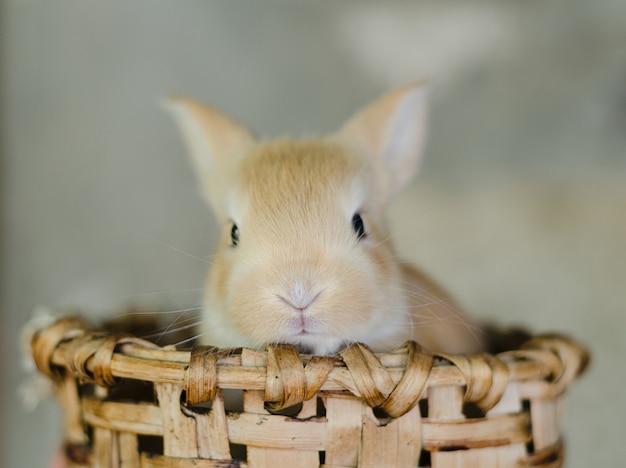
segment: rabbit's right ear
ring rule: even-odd
[[[225,216],[224,209],[225,195],[232,184],[232,170],[239,159],[256,141],[254,135],[246,128],[229,117],[197,101],[184,98],[169,98],[164,101],[164,107],[172,112],[192,157],[196,171],[201,183],[203,194],[213,208],[219,219]]]
[[[424,148],[428,109],[428,86],[422,82],[417,82],[389,92],[359,112],[348,121],[338,134],[340,139],[356,147],[374,166],[377,182],[378,198],[386,202],[401,188],[410,182],[418,169]]]

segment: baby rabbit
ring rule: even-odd
[[[392,196],[412,179],[417,170],[424,145],[427,115],[427,88],[421,84],[413,84],[390,92],[352,117],[338,133],[320,139],[263,141],[256,138],[247,128],[211,108],[190,99],[170,99],[167,106],[174,115],[190,151],[206,198],[212,207],[223,233],[207,279],[201,329],[202,342],[222,347],[262,347],[270,343],[292,343],[303,353],[332,354],[350,342],[363,342],[375,351],[388,352],[411,338],[432,351],[473,352],[481,349],[480,333],[436,285],[415,269],[396,260],[384,219],[384,208]]]

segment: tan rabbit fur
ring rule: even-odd
[[[174,98],[169,102],[191,152],[205,194],[223,231],[208,277],[200,332],[203,342],[221,347],[262,347],[269,343],[292,343],[303,352],[331,354],[350,342],[364,342],[376,351],[390,351],[412,338],[433,351],[468,352],[480,349],[482,343],[474,326],[435,284],[395,257],[385,224],[384,207],[395,192],[414,177],[422,153],[426,123],[427,92],[423,85],[415,84],[391,92],[357,114],[335,135],[313,140],[258,141],[246,128],[208,107],[191,100]]]

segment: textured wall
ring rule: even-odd
[[[434,85],[432,131],[427,157],[419,180],[395,201],[390,216],[400,253],[424,266],[453,291],[470,311],[484,319],[529,326],[538,331],[558,329],[587,341],[595,354],[592,370],[571,392],[567,434],[570,467],[609,466],[626,457],[621,416],[626,410],[620,384],[624,384],[626,239],[626,5],[619,1],[495,2],[330,2],[315,6],[310,2],[255,2],[163,1],[3,0],[0,20],[2,278],[0,282],[2,323],[2,467],[43,466],[58,437],[59,419],[51,402],[26,415],[20,410],[15,393],[22,376],[16,355],[17,331],[35,305],[78,306],[100,316],[128,303],[187,305],[198,303],[206,264],[180,251],[201,257],[209,256],[217,233],[208,211],[200,201],[188,160],[170,119],[156,104],[160,96],[174,92],[202,98],[246,121],[264,136],[321,134],[337,127],[348,115],[386,89],[416,78],[430,77]]]

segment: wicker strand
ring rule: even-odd
[[[586,369],[590,361],[590,356],[588,351],[570,339],[561,335],[551,334],[547,334],[538,336],[526,342],[522,347],[524,349],[536,349],[549,351],[559,358],[561,365],[559,371],[553,375],[553,384],[564,388]]]
[[[348,346],[341,350],[340,354],[349,370],[356,386],[364,400],[372,407],[378,407],[384,403],[395,387],[393,381],[384,367],[374,354],[366,345],[359,343],[348,345]]]
[[[32,341],[33,358],[38,369],[47,376],[54,379],[59,378],[58,369],[52,363],[54,353],[61,343],[68,341],[81,335],[87,330],[88,326],[82,319],[75,317],[66,317],[56,321],[45,329],[35,334]]]
[[[408,361],[406,369],[402,378],[388,397],[381,407],[390,417],[398,417],[407,413],[417,404],[426,386],[433,364],[433,356],[422,348],[415,342],[409,341],[404,346],[408,353],[407,357]]]
[[[127,334],[114,334],[106,337],[99,348],[92,354],[92,361],[90,366],[93,370],[93,379],[96,384],[103,387],[111,387],[117,384],[119,380],[114,375],[111,367],[114,354],[125,346],[130,345],[135,345],[150,349],[157,349],[158,346],[148,341],[131,336]],[[88,367],[88,363],[85,359],[84,367]]]
[[[438,356],[442,357],[456,366],[461,371],[465,378],[466,384],[466,389],[463,401],[475,403],[483,410],[487,411],[497,404],[500,400],[505,390],[509,379],[508,368],[498,358],[488,354],[485,353],[477,355],[460,355],[438,354]]]
[[[313,356],[305,367],[306,391],[304,399],[309,400],[317,394],[335,365],[338,361],[338,359],[332,356]]]
[[[94,380],[92,372],[88,368],[87,363],[98,351],[102,355],[109,346],[108,341],[115,336],[108,336],[104,333],[96,331],[97,332],[86,332],[70,342],[68,349],[71,358],[68,363],[68,368],[72,374],[76,376],[82,382]]]
[[[268,346],[267,351],[268,355],[267,366],[265,397],[266,406],[272,410],[276,410],[301,403],[304,399],[306,392],[305,386],[306,381],[303,364],[299,355],[294,347],[290,345],[279,345]]]
[[[217,363],[220,358],[230,353],[232,350],[219,350],[218,348],[210,346],[197,346],[192,351],[190,357],[189,366],[185,375],[185,383],[186,405],[193,405],[205,401],[214,401],[217,390]]]

